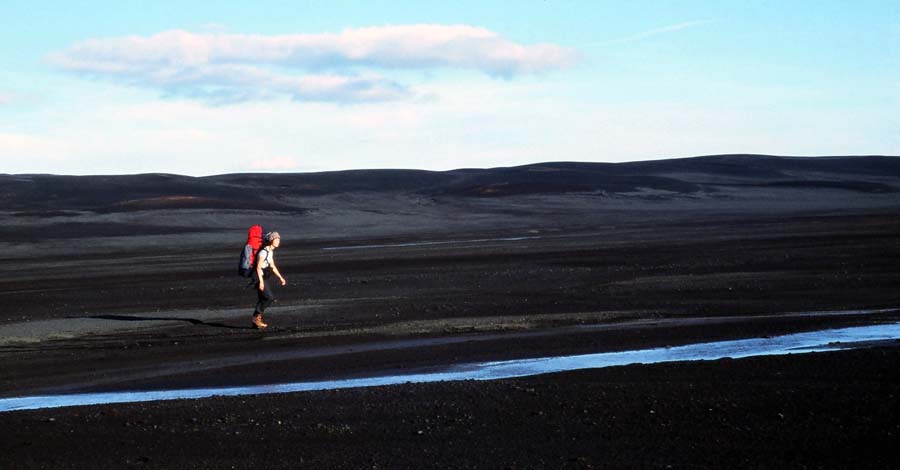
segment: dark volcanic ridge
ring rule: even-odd
[[[109,176],[0,175],[0,204],[15,216],[65,216],[77,211],[104,213],[162,209],[224,209],[278,211],[301,213],[305,211],[285,201],[291,198],[354,192],[399,192],[431,197],[451,196],[480,198],[535,194],[590,193],[611,196],[646,191],[672,195],[711,194],[726,188],[792,188],[804,190],[836,189],[862,193],[894,193],[900,189],[900,158],[891,156],[813,157],[784,157],[761,155],[720,155],[699,157],[623,163],[552,162],[505,168],[463,169],[442,172],[418,170],[358,170],[312,173],[276,174],[232,174],[204,177],[157,174]]]

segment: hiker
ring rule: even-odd
[[[268,325],[262,321],[262,316],[268,307],[275,301],[274,288],[275,283],[271,279],[273,273],[280,280],[281,286],[286,285],[286,281],[277,268],[274,259],[274,250],[280,246],[280,236],[278,232],[270,232],[265,235],[265,241],[266,245],[260,250],[257,256],[256,270],[258,302],[253,315],[252,324],[258,329],[266,328]]]

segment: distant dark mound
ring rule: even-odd
[[[378,192],[391,191],[414,192],[429,188],[439,188],[451,183],[457,178],[450,172],[439,172],[419,170],[350,170],[329,172],[284,174],[230,174],[201,178],[206,182],[228,187],[267,191],[273,194],[285,194],[303,196],[310,196],[349,192]]]
[[[788,179],[796,175],[807,175],[822,174],[845,178],[850,175],[900,177],[900,158],[891,156],[810,157],[784,157],[765,155],[735,154],[624,163],[620,165],[628,171],[641,174],[680,174],[687,173],[762,179]]]
[[[492,197],[527,194],[543,194],[585,192],[596,192],[617,193],[632,192],[642,188],[650,188],[680,193],[688,193],[700,190],[700,186],[670,178],[650,175],[621,172],[616,165],[602,164],[556,163],[486,170],[457,172],[459,179],[434,192],[440,194],[467,196]]]
[[[883,156],[837,157],[783,157],[760,155],[718,155],[711,156],[624,163],[553,162],[505,168],[463,169],[442,172],[415,170],[363,170],[294,174],[232,174],[198,178],[164,174],[111,176],[0,175],[0,203],[4,209],[20,216],[52,217],[71,216],[79,211],[116,212],[168,209],[225,209],[303,212],[290,198],[354,192],[396,192],[429,196],[462,197],[499,197],[533,194],[590,193],[614,195],[647,190],[677,195],[719,191],[722,187],[794,188],[808,191],[841,190],[862,193],[892,193],[900,190],[900,158]]]
[[[480,170],[459,170],[448,172],[458,178],[433,193],[465,196],[492,197],[523,194],[587,192],[601,192],[606,194],[627,193],[643,190],[651,190],[682,194],[701,192],[715,192],[718,187],[724,185],[771,187],[789,187],[809,189],[835,189],[871,193],[896,192],[898,188],[884,181],[874,181],[883,178],[900,185],[900,158],[879,156],[855,157],[783,157],[759,155],[719,155],[713,156],[613,164],[607,163],[561,162],[542,163],[517,167]]]
[[[237,193],[231,188],[204,179],[177,175],[154,174],[113,176],[0,175],[0,201],[7,210],[19,211],[17,215],[29,215],[42,217],[65,216],[74,211],[113,212],[165,209],[196,209],[200,208],[221,209],[294,210],[296,209],[266,199],[256,192]]]

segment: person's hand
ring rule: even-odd
[[[282,277],[281,276],[280,281],[282,286],[285,286],[286,284],[286,280]]]
[[[260,281],[258,289],[261,291],[264,291],[265,287],[264,283]]]

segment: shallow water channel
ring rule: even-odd
[[[0,412],[74,406],[204,398],[215,396],[232,396],[326,390],[401,384],[464,380],[494,380],[576,370],[635,364],[647,364],[680,361],[713,360],[725,358],[742,358],[755,356],[795,354],[861,347],[875,342],[900,339],[900,323],[885,324],[825,330],[770,337],[700,343],[680,346],[568,356],[538,358],[452,365],[439,372],[420,373],[327,381],[197,389],[92,393],[46,396],[31,396],[0,399]]]

